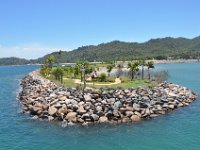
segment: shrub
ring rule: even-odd
[[[58,67],[52,71],[53,76],[54,74],[55,79],[60,81],[63,82],[63,78],[64,72],[62,68],[60,67]]]
[[[106,80],[106,74],[105,73],[101,73],[99,77],[99,81],[101,82],[105,82]]]

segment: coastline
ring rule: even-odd
[[[103,124],[105,123],[114,124],[136,122],[143,120],[152,118],[161,115],[163,115],[169,112],[177,109],[181,107],[187,106],[194,101],[197,97],[197,95],[188,89],[184,87],[171,83],[164,82],[153,88],[136,88],[112,90],[105,90],[101,91],[96,89],[88,89],[83,97],[82,93],[74,88],[66,88],[57,86],[56,84],[48,80],[41,77],[37,71],[33,71],[23,78],[21,82],[22,90],[19,95],[19,98],[23,106],[23,112],[28,113],[35,118],[47,120],[52,121],[56,121],[61,122],[64,126],[78,124],[82,125],[95,124]]]
[[[180,63],[186,63],[199,62],[197,59],[179,59],[175,60],[153,60],[155,64],[167,64]]]
[[[196,59],[178,59],[174,60],[154,60],[152,61],[156,64],[165,64],[180,63],[189,63],[196,62],[200,62],[200,61],[199,61]],[[36,63],[37,64],[29,64],[15,65],[0,65],[1,66],[40,66],[44,64],[40,64]],[[71,64],[75,64],[73,63],[59,63],[62,65]],[[148,60],[146,61],[150,61],[152,60]],[[91,62],[89,63],[93,63],[95,62]],[[121,62],[120,60],[119,62]],[[129,62],[128,60],[127,62]]]

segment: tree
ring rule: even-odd
[[[145,59],[141,59],[139,63],[142,68],[142,81],[144,78],[144,69],[145,63]]]
[[[138,62],[135,62],[131,64],[130,62],[128,65],[129,70],[130,68],[131,76],[131,80],[135,79],[134,78],[135,72],[139,70],[138,65],[139,67],[139,63]]]
[[[74,77],[76,78],[80,73],[80,68],[77,64],[75,67],[74,65]]]
[[[57,68],[53,70],[52,73],[54,75],[55,79],[61,82],[62,84],[63,82],[63,78],[64,72],[62,68],[60,67],[55,67]]]
[[[110,72],[111,72],[114,66],[112,65],[114,64],[111,64],[107,66],[108,77],[109,75],[110,77]]]
[[[46,63],[47,63],[49,68],[53,68],[52,67],[55,62],[55,58],[54,55],[51,55],[47,58]]]
[[[84,61],[80,61],[82,62],[78,62],[77,65],[80,69],[81,78],[81,82],[82,82],[84,77],[82,76],[85,76],[85,72],[87,67],[88,67],[88,62]],[[84,78],[84,80],[85,80],[85,79]]]
[[[156,68],[154,66],[154,62],[152,61],[147,62],[146,64],[148,71],[148,78],[150,81],[150,69]]]

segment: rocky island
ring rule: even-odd
[[[144,88],[140,87],[136,88],[121,89],[111,90],[89,89],[86,90],[83,97],[82,91],[80,91],[75,88],[67,88],[57,85],[53,82],[44,78],[40,75],[38,71],[33,71],[21,80],[22,91],[20,92],[19,97],[23,107],[23,112],[31,114],[35,118],[47,120],[61,122],[64,126],[69,125],[78,124],[82,125],[107,123],[112,124],[124,123],[133,122],[137,122],[141,120],[148,119],[161,115],[162,115],[181,107],[187,106],[197,98],[196,94],[185,87],[180,86],[172,83],[164,82],[152,88]]]

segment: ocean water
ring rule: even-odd
[[[200,100],[196,101],[187,107],[179,109],[169,114],[135,124],[111,126],[75,127],[62,128],[56,124],[43,121],[33,120],[27,115],[21,113],[19,101],[16,98],[20,87],[18,81],[30,71],[39,68],[36,66],[4,66],[0,68],[0,150],[77,150],[85,150],[83,149],[92,150],[200,150]],[[179,64],[169,64],[155,65],[159,69],[164,69],[168,70],[170,76],[169,80],[187,87],[200,94],[200,63],[181,63]]]

